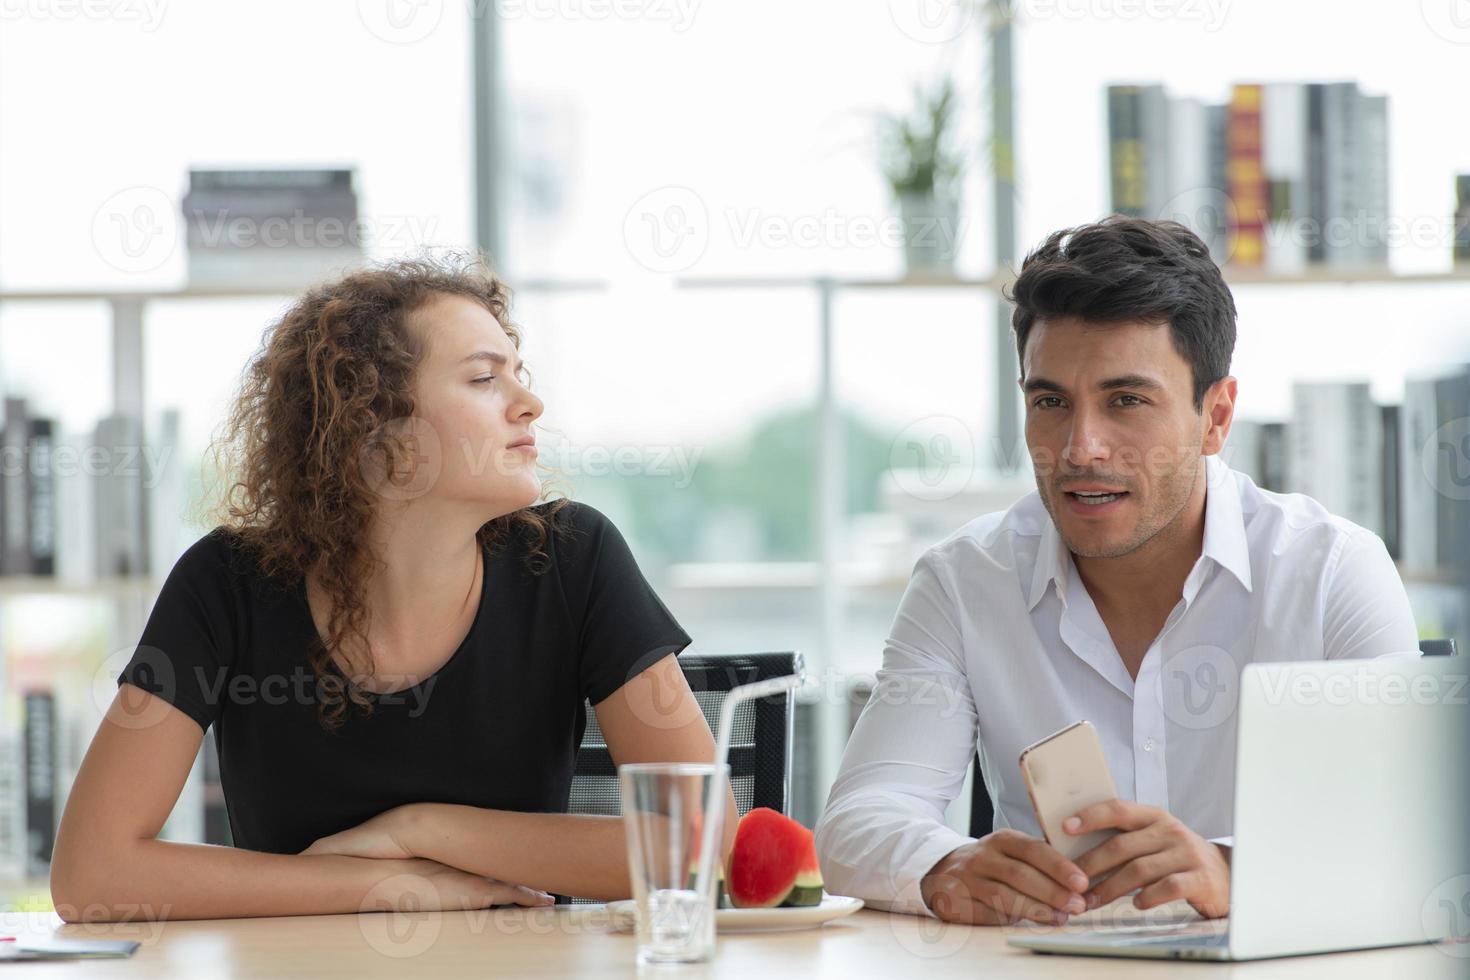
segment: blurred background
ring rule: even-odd
[[[0,875],[41,876],[65,793],[168,569],[205,530],[187,517],[210,481],[204,451],[263,332],[308,282],[362,262],[438,248],[483,248],[512,288],[526,357],[546,406],[542,455],[570,494],[607,512],[628,538],[644,571],[703,651],[801,650],[811,676],[797,720],[795,817],[815,822],[915,558],[972,517],[1008,506],[1032,488],[1003,283],[1046,233],[1116,212],[1182,219],[1209,241],[1239,304],[1238,416],[1225,459],[1269,489],[1306,492],[1385,538],[1408,587],[1422,636],[1467,638],[1470,597],[1470,233],[1470,16],[1460,0],[1358,4],[1256,0],[914,0],[705,3],[700,0],[262,0],[233,6],[194,0],[13,0],[0,7],[0,382],[6,400],[0,517]],[[164,836],[223,841],[217,772],[203,753]],[[949,818],[967,827],[967,792]]]

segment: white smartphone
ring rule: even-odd
[[[1083,719],[1025,748],[1018,759],[1030,798],[1046,841],[1069,860],[1074,860],[1120,832],[1112,828],[1095,831],[1081,836],[1070,835],[1062,829],[1063,821],[1089,806],[1118,797],[1095,727]]]

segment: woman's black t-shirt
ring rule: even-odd
[[[317,634],[301,579],[284,584],[260,574],[231,531],[219,526],[190,547],[170,570],[130,662],[118,678],[155,693],[216,734],[223,788],[235,846],[261,851],[295,854],[320,837],[344,830],[395,806],[415,802],[441,802],[528,812],[566,812],[575,758],[586,724],[584,698],[596,704],[664,656],[682,651],[691,641],[642,576],[621,534],[602,514],[585,504],[569,503],[554,518],[567,531],[550,535],[545,547],[548,560],[539,574],[527,567],[525,539],[485,555],[481,602],[467,637],[441,668],[412,689],[368,696],[375,704],[370,715],[349,704],[344,725],[329,733],[317,721],[317,684],[305,654]]]

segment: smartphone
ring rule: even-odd
[[[1118,833],[1117,829],[1109,828],[1078,836],[1067,834],[1062,828],[1063,821],[1090,805],[1118,798],[1096,730],[1090,722],[1083,719],[1023,749],[1019,761],[1026,787],[1046,841],[1068,859],[1074,860]]]

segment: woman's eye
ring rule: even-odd
[[[487,383],[495,380],[495,376],[487,376],[479,378],[473,379],[473,383]]]

